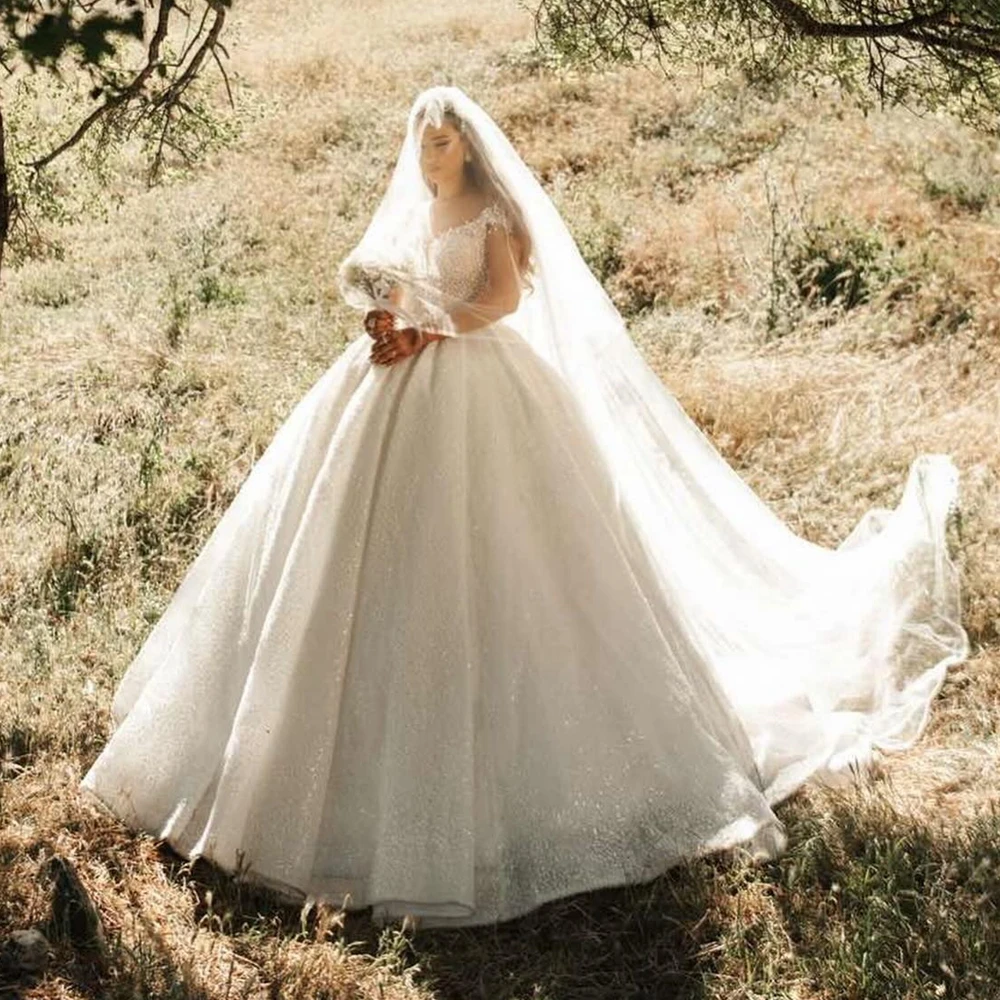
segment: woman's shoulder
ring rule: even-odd
[[[499,227],[507,230],[511,228],[508,214],[500,200],[495,197],[484,196],[469,204],[464,220],[460,217],[456,220],[442,220],[436,215],[433,203],[428,206],[427,223],[432,233],[436,230],[438,238],[446,233],[481,227],[485,229]]]
[[[485,201],[483,206],[480,211],[480,215],[488,229],[492,226],[510,230],[510,220],[507,211],[500,200],[496,199],[490,199]]]

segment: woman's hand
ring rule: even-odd
[[[387,335],[376,340],[370,354],[370,360],[375,364],[392,364],[407,357],[419,352],[426,341],[421,331],[414,327],[407,327],[399,330],[390,330]]]
[[[395,317],[390,311],[383,309],[372,309],[367,312],[364,319],[364,327],[366,331],[372,338],[377,340],[389,334],[394,327]]]

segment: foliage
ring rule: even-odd
[[[573,64],[629,63],[652,57],[669,76],[683,63],[742,70],[748,80],[766,83],[786,77],[817,83],[832,76],[862,106],[901,104],[917,108],[950,110],[985,132],[1000,133],[1000,5],[994,0],[879,0],[860,5],[850,0],[704,0],[538,0],[533,10],[539,39],[560,58]]]
[[[231,0],[195,0],[185,7],[172,0],[150,0],[155,23],[147,34],[147,15],[140,0],[114,0],[112,10],[76,0],[0,0],[0,63],[8,72],[8,93],[0,92],[0,262],[6,243],[19,224],[21,251],[32,244],[32,231],[23,209],[37,198],[46,217],[56,214],[55,198],[42,179],[42,171],[56,159],[79,144],[92,167],[102,170],[107,152],[135,137],[142,145],[148,161],[147,180],[151,185],[160,177],[170,150],[190,165],[229,136],[229,130],[219,122],[192,88],[210,54],[230,86],[218,54],[222,47],[220,37]],[[44,69],[71,89],[81,75],[90,81],[88,97],[94,104],[65,138],[40,143],[38,122],[25,125],[6,113],[23,95],[24,75],[17,72],[18,65],[33,75]],[[181,17],[197,26],[187,36],[182,52],[175,51],[170,41],[171,19]],[[202,7],[199,23],[196,7]]]
[[[767,193],[771,227],[770,240],[770,275],[766,324],[769,335],[780,335],[788,331],[807,308],[828,309],[835,313],[849,310],[869,301],[875,291],[885,286],[898,272],[893,250],[878,233],[844,217],[817,219],[803,206],[798,206],[789,215],[780,207],[774,188],[768,182]]]
[[[42,66],[57,69],[61,58],[70,53],[80,65],[98,69],[104,59],[114,53],[118,36],[143,39],[144,21],[140,0],[115,0],[115,6],[123,11],[118,15],[85,7],[74,0],[56,0],[43,4],[36,0],[0,0],[0,23],[5,37],[1,37],[0,58],[7,63],[17,54],[33,69]]]
[[[621,269],[624,263],[621,251],[622,227],[618,222],[604,222],[603,224],[595,225],[579,234],[577,238],[578,247],[589,268],[605,286]]]
[[[841,305],[845,309],[850,309],[869,300],[872,289],[889,272],[883,262],[885,250],[878,236],[846,225],[840,220],[831,220],[824,223],[810,226],[803,231],[793,249],[789,263],[798,293],[807,304]]]

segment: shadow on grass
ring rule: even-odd
[[[429,929],[420,933],[415,942],[421,965],[440,999],[485,998],[492,1000],[612,1000],[686,998],[690,1000],[710,996],[705,987],[716,971],[712,942],[720,934],[719,913],[714,898],[719,889],[716,867],[721,861],[701,860],[675,867],[652,881],[618,888],[608,888],[551,901],[524,916],[489,927],[458,929]]]
[[[995,809],[951,829],[926,825],[895,812],[882,787],[864,784],[819,795],[820,808],[803,795],[780,807],[791,840],[786,854],[775,861],[756,865],[731,852],[678,865],[649,882],[588,892],[552,901],[519,918],[484,927],[404,929],[373,925],[369,909],[337,914],[333,938],[383,960],[391,951],[398,971],[407,970],[440,1000],[687,1000],[826,995],[849,998],[992,997],[1000,995],[1000,820]],[[283,938],[313,939],[316,919],[268,891],[237,880],[201,861],[190,864],[164,851],[166,866],[199,894],[199,918],[211,913],[228,934],[265,933]]]
[[[355,950],[383,959],[393,951],[398,970],[420,964],[414,979],[442,998],[491,998],[571,999],[705,997],[703,975],[711,970],[712,956],[701,953],[716,931],[710,897],[717,891],[715,869],[723,860],[709,859],[678,866],[650,882],[589,892],[554,900],[519,918],[480,927],[402,929],[399,921],[381,928],[371,920],[371,908],[336,913],[337,938]],[[181,880],[197,893],[196,920],[211,919],[223,931],[234,936],[259,932],[265,922],[269,933],[282,938],[312,938],[316,933],[316,913],[304,917],[301,908],[266,889],[235,878],[202,859],[188,863],[165,847],[160,855],[172,878]]]
[[[800,960],[814,982],[836,996],[893,998],[941,997],[983,1000],[1000,996],[1000,816],[994,800],[972,819],[960,819],[951,824],[941,815],[933,825],[899,815],[882,792],[864,785],[830,796],[821,815],[793,804],[792,850],[780,862],[776,884],[782,916]]]

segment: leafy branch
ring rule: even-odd
[[[536,0],[532,6],[538,43],[567,61],[588,63],[633,62],[651,54],[668,74],[680,63],[742,68],[749,76],[767,80],[782,72],[793,78],[829,73],[864,103],[866,89],[884,105],[903,104],[919,109],[946,108],[985,132],[1000,133],[1000,2],[996,0],[702,0]]]
[[[0,66],[12,77],[18,61],[32,72],[47,70],[61,78],[67,62],[89,74],[93,83],[89,96],[98,103],[63,140],[43,154],[24,163],[36,176],[95,129],[101,149],[127,139],[140,129],[153,149],[146,180],[152,185],[161,175],[167,150],[176,151],[189,166],[194,159],[182,139],[190,121],[211,125],[187,93],[211,56],[222,76],[231,107],[234,103],[230,82],[219,53],[229,58],[221,37],[232,0],[145,0],[155,20],[136,66],[122,71],[114,58],[129,39],[142,41],[146,35],[147,14],[138,0],[114,0],[119,13],[97,10],[97,0],[0,0]],[[2,110],[0,106],[0,258],[23,201],[11,190]],[[168,42],[171,26],[182,18],[193,28],[180,54],[174,54]]]

